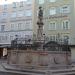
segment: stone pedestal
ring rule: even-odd
[[[8,63],[11,64],[21,65],[26,66],[30,66],[37,67],[42,66],[40,67],[44,66],[48,67],[54,65],[52,66],[57,65],[66,65],[66,62],[70,63],[68,62],[72,61],[70,59],[70,53],[67,53],[67,56],[66,53],[67,52],[57,51],[32,51],[18,50],[12,50],[8,52]],[[69,60],[66,60],[67,57]]]

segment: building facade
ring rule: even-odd
[[[34,1],[33,3],[34,0],[24,0],[26,1],[23,0],[19,2],[13,2],[10,4],[6,4],[0,5],[0,48],[3,50],[4,47],[10,46],[12,40],[16,38],[16,37],[19,38],[31,38],[33,34],[33,5]],[[7,2],[8,0],[5,1]],[[2,51],[1,52],[2,54]]]
[[[30,36],[30,38],[37,33],[37,26],[38,16],[38,12],[39,6],[41,6],[43,10],[43,19],[44,25],[43,30],[43,34],[46,34],[43,36],[45,36],[49,37],[45,39],[52,41],[57,41],[59,37],[59,40],[62,44],[65,39],[67,40],[69,45],[73,45],[74,47],[75,43],[75,20],[74,22],[75,18],[75,1],[73,0],[23,0],[19,2],[13,2],[12,4],[8,4],[0,5],[0,47],[3,47],[11,44],[11,40],[15,39],[17,35],[18,38],[26,38],[24,37],[29,38]],[[75,55],[73,54],[75,51],[75,48],[72,48],[72,55],[73,53],[72,60],[73,58],[75,61],[74,57]],[[7,1],[9,0],[4,0]]]
[[[40,6],[43,8],[44,18],[43,23],[44,21],[44,29],[43,27],[45,35],[49,37],[49,40],[56,41],[59,36],[60,38],[61,39],[68,39],[69,44],[75,44],[74,40],[75,42],[74,38],[75,36],[72,36],[72,28],[74,24],[70,24],[72,23],[71,18],[73,20],[72,14],[73,10],[72,7],[73,5],[72,4],[73,0],[72,1],[70,0],[36,0],[35,3],[35,10],[36,14],[35,12],[35,18],[36,18],[38,10],[39,5]],[[35,22],[34,20],[35,24],[34,25],[36,24],[37,20],[37,18]],[[36,28],[38,27],[33,27]],[[36,29],[35,30],[36,32]]]
[[[36,24],[38,19],[36,18],[38,18],[37,13],[38,15],[38,10],[39,6],[41,6],[43,10],[43,14],[44,18],[43,20],[44,24],[43,31],[46,37],[47,36],[48,36],[48,40],[53,41],[57,41],[59,38],[59,42],[63,43],[63,42],[67,41],[68,45],[70,45],[72,57],[72,61],[74,61],[75,63],[75,0],[35,0],[35,12],[34,16],[35,14],[34,19],[35,19],[34,24],[34,32],[35,30],[34,35],[36,31],[37,32],[35,28],[37,28],[37,25]]]
[[[28,1],[14,2],[11,4],[6,5],[5,3],[5,5],[1,5],[0,8],[0,44],[10,44],[11,42],[11,40],[15,39],[16,34],[18,38],[25,37],[27,37],[32,36],[33,32],[33,13],[32,15],[33,11],[33,1],[32,0],[28,0]]]

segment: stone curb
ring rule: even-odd
[[[6,70],[11,71],[17,72],[22,74],[26,74],[27,71],[28,74],[27,75],[31,74],[32,75],[39,75],[39,74],[43,75],[47,75],[48,70],[39,70],[30,68],[28,69],[24,69],[15,67],[11,67],[14,65],[3,64],[2,65]],[[50,74],[51,73],[50,75],[63,75],[70,73],[68,74],[75,73],[75,67],[73,64],[72,67],[74,67],[74,68],[66,69],[62,69],[56,70],[58,69],[54,70],[50,70]],[[68,65],[67,67],[69,67]]]
[[[14,71],[19,72],[23,74],[24,73],[25,75],[27,71],[29,75],[29,73],[32,74],[33,73],[37,75],[38,73],[38,75],[41,74],[42,75],[43,74],[44,75],[45,73],[45,72],[41,70],[42,71],[38,70],[36,70],[30,69],[32,70],[28,69],[25,69],[13,67],[10,65],[6,64],[2,64],[2,65],[4,68],[5,69],[8,71]]]

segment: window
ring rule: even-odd
[[[44,0],[39,0],[39,4],[44,4]]]
[[[20,7],[23,7],[23,1],[20,2]]]
[[[18,13],[18,17],[23,17],[24,16],[24,12],[23,11],[19,11]]]
[[[13,2],[13,6],[11,7],[16,8],[16,2]]]
[[[26,3],[27,4],[32,4],[32,0],[27,0]]]
[[[32,11],[30,10],[26,10],[25,16],[32,16]]]
[[[4,34],[0,35],[0,44],[1,42],[5,42],[9,39],[8,38],[7,34],[2,33]]]
[[[14,24],[11,24],[11,30],[14,30]]]
[[[1,31],[5,31],[5,25],[1,25]]]
[[[8,14],[7,12],[3,12],[2,14],[2,18],[7,18]]]
[[[51,22],[49,25],[49,30],[56,30],[56,23],[55,22]]]
[[[10,39],[11,41],[14,40],[12,35],[11,37],[10,35]]]
[[[22,23],[18,23],[18,30],[21,30]]]
[[[50,13],[50,15],[55,15],[56,13],[56,8],[53,7],[49,9],[51,10],[49,11]]]
[[[69,39],[70,40],[68,35],[63,36],[64,38],[64,43],[67,44],[69,43]]]
[[[61,13],[69,13],[70,11],[70,6],[63,6],[61,9]]]
[[[62,22],[64,23],[61,25],[63,25],[63,29],[67,30],[70,29],[70,24],[68,20]]]
[[[4,36],[0,36],[0,41],[5,41],[9,38],[5,35]]]
[[[7,4],[5,4],[4,6],[3,4],[3,9],[6,10],[7,8]]]
[[[6,41],[8,38],[6,34],[5,39]]]
[[[56,2],[56,0],[48,0],[51,2]]]
[[[50,41],[56,41],[56,35],[51,35],[50,37]]]
[[[2,35],[2,40],[5,40],[5,42],[8,38],[5,34],[3,37]]]
[[[11,17],[13,18],[17,17],[17,13],[16,12],[12,12]]]
[[[25,28],[26,29],[32,29],[32,21],[30,20],[31,21],[26,21]]]

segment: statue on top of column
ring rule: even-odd
[[[39,11],[38,16],[39,19],[43,19],[43,12],[42,7],[39,7]]]

